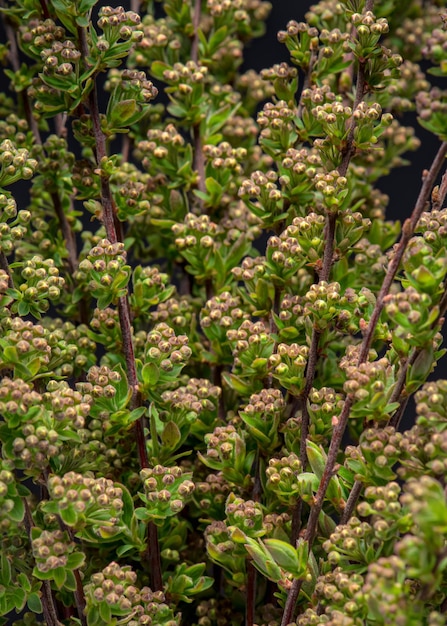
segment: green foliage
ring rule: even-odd
[[[17,624],[143,625],[258,626],[330,624],[334,626],[439,625],[445,624],[447,519],[447,381],[426,382],[443,353],[441,330],[447,309],[446,184],[437,180],[445,162],[446,144],[425,173],[416,212],[402,226],[386,220],[387,199],[375,185],[420,145],[403,113],[415,111],[422,127],[446,141],[447,92],[428,79],[447,75],[446,16],[440,1],[324,0],[312,6],[304,22],[290,21],[278,35],[291,59],[260,72],[240,70],[245,46],[264,33],[267,15],[276,6],[262,0],[170,0],[141,2],[141,14],[90,0],[2,2],[8,45],[0,51],[13,99],[0,94],[0,618],[24,612]],[[405,431],[400,420],[412,393],[416,402],[417,422]]]

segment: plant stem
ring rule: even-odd
[[[354,509],[363,487],[363,483],[360,481],[355,481],[355,482],[349,496],[344,510],[342,516],[340,520],[340,524],[346,524],[352,516]]]
[[[300,448],[300,460],[303,472],[305,469],[307,461],[306,443],[309,431],[310,418],[307,405],[310,392],[312,388],[316,373],[320,335],[320,331],[314,327],[312,331],[306,374],[306,383],[301,397],[302,405]],[[318,282],[328,281],[333,261],[336,223],[338,212],[327,212],[324,234],[325,247]],[[351,159],[355,153],[354,136],[356,122],[353,115],[350,121],[350,126],[341,163],[338,169],[340,176],[346,175]],[[359,63],[358,68],[355,98],[353,108],[353,113],[363,99],[365,92],[365,64]],[[291,540],[293,546],[296,542],[301,520],[297,519],[301,514],[301,501],[299,500],[292,516],[292,535]]]
[[[141,405],[141,397],[138,390],[138,382],[132,336],[132,329],[128,296],[119,297],[118,308],[124,356],[126,364],[128,382],[132,392],[130,404],[131,410]],[[113,243],[122,240],[122,229],[116,217],[116,212],[107,175],[101,171],[100,181],[101,185],[101,202],[103,210],[103,222],[105,226],[108,239]],[[157,527],[152,522],[148,522],[148,554],[151,572],[151,586],[154,591],[163,590],[159,544]],[[89,96],[89,105],[96,145],[96,159],[98,166],[107,158],[106,139],[101,127],[96,84],[95,84]],[[140,468],[147,468],[149,464],[144,429],[144,418],[142,417],[135,422],[135,437],[137,446]],[[79,27],[79,37],[81,49],[85,59],[88,55],[88,44],[85,29]]]
[[[358,364],[366,362],[374,334],[384,303],[384,299],[388,293],[408,243],[413,235],[418,221],[428,199],[447,153],[447,142],[443,142],[440,147],[430,168],[424,179],[418,198],[410,218],[405,221],[402,232],[401,238],[389,265],[373,311],[360,348]],[[304,539],[308,544],[310,552],[316,535],[318,520],[321,511],[328,486],[333,473],[339,449],[354,399],[353,394],[348,394],[334,430],[328,452],[326,466],[312,506]],[[295,604],[302,586],[303,579],[295,579],[288,595],[281,625],[286,626],[292,620]]]
[[[198,172],[198,189],[202,192],[206,192],[205,181],[205,167],[201,134],[200,127],[200,123],[196,123],[193,127],[194,154],[193,161],[193,168]],[[199,37],[198,32],[201,15],[201,0],[195,0],[193,16],[193,25],[194,33],[191,46],[191,58],[194,63],[198,64],[198,57]],[[203,202],[200,198],[199,203],[201,208],[203,208]]]
[[[47,626],[61,626],[61,623],[58,618],[50,583],[48,580],[44,580],[41,587],[42,593],[42,606],[44,618]],[[24,523],[31,545],[31,531],[34,526],[32,515],[26,498],[23,498],[25,512]]]

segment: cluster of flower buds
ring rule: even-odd
[[[42,82],[50,87],[62,88],[66,79],[71,81],[75,80],[81,57],[81,53],[70,39],[63,41],[54,41],[52,45],[42,50],[41,55],[43,63],[43,73],[41,77]],[[54,80],[52,76],[56,76],[59,78]]]
[[[38,165],[37,159],[31,158],[29,150],[25,148],[17,148],[14,142],[8,139],[4,139],[0,144],[0,187],[5,187],[10,185],[19,180],[27,180],[32,177]],[[7,202],[3,201],[6,207]]]
[[[141,317],[148,313],[149,309],[170,298],[175,291],[175,287],[169,284],[169,278],[167,274],[161,273],[156,266],[151,266],[143,267],[139,265],[135,268],[132,278],[132,293],[129,300],[131,308],[135,316]]]
[[[123,163],[117,171],[113,172],[110,178],[110,184],[115,202],[117,211],[117,216],[119,220],[124,221],[128,220],[131,216],[145,216],[150,210],[151,206],[149,199],[148,189],[150,184],[150,178],[149,174],[141,172],[131,163]]]
[[[252,69],[237,77],[235,86],[238,92],[242,97],[244,104],[244,108],[252,113],[254,112],[261,102],[264,102],[269,99],[275,94],[275,90],[271,81],[262,75],[263,72],[267,72],[267,70],[263,70],[260,74]],[[272,67],[272,73],[275,71]]]
[[[405,60],[400,67],[400,77],[395,79],[392,84],[388,85],[387,90],[388,107],[393,111],[403,112],[415,109],[414,100],[415,95],[421,91],[428,92],[430,87],[430,83],[426,79],[425,75],[418,64],[413,63],[409,60]]]
[[[232,424],[225,426],[219,426],[214,429],[213,433],[206,434],[204,439],[207,446],[206,454],[198,453],[198,457],[207,467],[222,472],[224,478],[232,485],[247,486],[251,485],[252,480],[249,474],[252,461],[253,455],[246,453],[246,448],[244,439]]]
[[[48,341],[48,333],[42,325],[38,324],[34,324],[19,317],[11,318],[7,317],[2,320],[2,328],[4,345],[0,351],[0,361],[3,367],[8,367],[20,370],[20,376],[29,380],[35,377],[39,372],[46,371],[50,364],[50,360],[52,356],[52,349]],[[30,365],[32,369],[28,369]]]
[[[230,491],[230,486],[224,477],[221,471],[216,473],[208,473],[204,481],[196,481],[195,485],[194,502],[197,507],[198,515],[202,516],[205,511],[210,518],[215,519],[224,518],[225,504]]]
[[[33,470],[42,470],[48,467],[50,460],[60,454],[62,446],[62,440],[59,434],[54,428],[48,427],[44,424],[50,420],[43,419],[41,423],[37,417],[34,423],[25,423],[20,429],[15,430],[16,437],[5,446],[5,454],[12,458],[18,467]]]
[[[385,520],[388,524],[388,530],[382,523],[377,527],[374,523],[374,528],[379,538],[387,540],[392,533],[398,528],[401,533],[410,530],[412,521],[409,517],[402,514],[402,504],[398,501],[401,494],[401,487],[394,481],[385,485],[373,486],[369,486],[365,489],[364,496],[365,499],[357,505],[357,512],[360,517],[370,518],[372,522],[381,521]]]
[[[72,389],[66,381],[61,381],[51,380],[47,386],[47,391],[42,394],[42,399],[43,403],[48,410],[52,412],[54,420],[59,424],[70,427],[76,431],[83,428],[87,417],[90,411],[92,402],[92,397],[77,390]]]
[[[245,319],[236,331],[231,329],[227,331],[227,337],[231,347],[234,359],[234,372],[243,377],[252,377],[256,379],[261,379],[265,377],[268,371],[269,365],[269,359],[272,355],[275,345],[274,339],[269,331],[263,322],[253,322],[249,319]]]
[[[277,497],[281,503],[292,506],[296,503],[301,492],[301,488],[299,482],[299,476],[302,472],[301,462],[296,454],[293,453],[279,459],[273,458],[269,460],[269,466],[266,470],[266,474],[269,487]]]
[[[170,65],[179,61],[179,54],[182,44],[180,34],[174,31],[170,22],[165,19],[160,19],[156,20],[150,13],[144,16],[139,28],[142,31],[143,35],[140,41],[136,42],[132,56],[137,66],[149,67],[153,61],[162,61]]]
[[[260,138],[260,142],[265,152],[269,155],[274,157],[279,155],[283,155],[296,141],[298,137],[298,131],[294,121],[296,117],[296,109],[284,100],[279,100],[277,103],[267,102],[257,116],[257,123],[261,129]]]
[[[106,117],[109,126],[108,131],[110,133],[137,123],[149,112],[150,102],[155,99],[158,94],[158,90],[147,77],[144,71],[129,69],[117,70],[110,73],[107,88],[112,92],[107,106]],[[126,214],[123,216],[125,220]]]
[[[430,91],[418,93],[416,97],[416,106],[419,117],[420,124],[429,131],[439,136],[442,141],[446,136],[445,128],[443,124],[447,111],[447,90],[442,90],[438,87],[433,87]]]
[[[231,579],[233,584],[237,586],[245,583],[245,577],[246,559],[247,553],[245,547],[232,539],[230,530],[224,521],[214,521],[206,527],[205,532],[206,549],[210,559],[232,574]]]
[[[369,615],[385,623],[406,624],[413,622],[414,624],[421,623],[426,612],[426,608],[418,596],[417,587],[411,585],[408,580],[410,567],[407,566],[405,559],[397,555],[382,557],[369,565],[363,588],[363,592],[368,599]],[[434,611],[426,619],[426,623],[431,626],[436,626],[442,623],[443,618],[438,612]],[[417,543],[413,540],[412,544],[414,557],[423,561],[423,551],[418,549]],[[413,575],[417,578],[416,569],[411,568]]]
[[[310,417],[309,434],[309,438],[316,443],[323,443],[327,441],[327,438],[331,436],[333,428],[333,422],[340,414],[344,403],[342,394],[336,393],[334,389],[324,387],[320,389],[312,388],[308,397],[308,412]]]
[[[297,22],[293,20],[288,22],[286,30],[278,32],[278,41],[285,44],[290,53],[291,57],[293,63],[305,70],[309,67],[312,54],[318,49],[319,41],[319,34],[317,29],[303,22]]]
[[[194,622],[193,626],[213,626],[221,621],[222,621],[222,626],[233,621],[243,620],[243,614],[235,611],[230,602],[226,599],[220,599],[212,598],[208,600],[202,600],[197,606],[196,610],[197,622]]]
[[[276,346],[275,353],[268,358],[268,363],[272,376],[279,381],[280,384],[294,395],[299,395],[304,386],[305,380],[304,376],[309,350],[308,346],[301,346],[296,343],[289,344],[281,343]]]
[[[147,139],[139,142],[136,147],[136,155],[141,161],[143,166],[148,173],[154,177],[159,175],[161,167],[163,168],[164,180],[166,176],[172,179],[178,187],[185,185],[190,185],[193,174],[191,163],[191,156],[188,151],[185,140],[173,124],[168,124],[165,128],[159,129],[149,129],[147,133]]]
[[[352,117],[352,108],[344,105],[339,100],[333,100],[333,94],[329,91],[314,89],[315,90],[307,89],[304,94],[303,98],[303,102],[315,120],[310,125],[308,132],[312,135],[328,137],[328,141],[333,142],[339,149],[347,135],[347,121]],[[323,100],[322,104],[317,104],[318,100]]]
[[[364,580],[360,573],[353,571],[348,572],[342,567],[336,567],[334,570],[318,577],[315,589],[316,596],[324,609],[321,616],[309,608],[299,620],[298,618],[297,626],[308,626],[327,623],[336,626],[348,625],[353,626],[367,614],[366,599],[362,589]]]
[[[172,297],[159,304],[155,310],[149,312],[149,316],[152,323],[156,324],[163,323],[173,328],[177,335],[188,334],[189,338],[189,344],[192,350],[192,358],[195,358],[198,352],[200,353],[202,349],[201,344],[196,327],[197,311],[197,301],[188,296]]]
[[[240,115],[232,115],[226,122],[221,132],[225,139],[230,142],[234,146],[249,148],[253,151],[253,143],[258,133],[258,127],[255,121],[250,117],[247,118]]]
[[[190,270],[199,280],[204,280],[212,277],[214,272],[215,260],[215,250],[218,244],[216,235],[218,235],[220,230],[218,225],[210,220],[209,216],[205,214],[198,216],[188,212],[183,223],[177,223],[172,226],[172,230],[175,236],[175,244],[179,252],[186,260],[189,264]]]
[[[430,247],[435,255],[445,248],[445,240],[447,233],[447,209],[437,210],[433,209],[432,211],[423,213],[419,219],[415,233],[422,233],[423,238]],[[432,198],[433,202],[435,202],[439,189],[435,188]]]
[[[235,149],[226,141],[216,145],[206,144],[203,148],[203,152],[205,160],[205,172],[206,178],[204,191],[196,191],[196,195],[201,199],[205,207],[215,209],[220,207],[229,205],[232,200],[238,188],[240,176],[243,172],[243,168],[241,164],[246,160],[247,154],[247,149],[240,147]]]
[[[283,62],[279,64],[275,64],[270,68],[262,70],[260,75],[263,80],[272,84],[272,90],[278,99],[286,102],[293,101],[298,85],[298,73],[296,68],[289,66],[287,63]]]
[[[425,41],[425,45],[422,51],[425,58],[429,58],[434,64],[439,65],[439,73],[443,75],[447,74],[447,32],[444,25],[444,28],[434,28]],[[442,15],[446,20],[446,13],[443,13]]]
[[[50,305],[50,301],[55,302],[60,298],[61,292],[65,285],[65,279],[59,275],[59,271],[52,259],[45,259],[39,255],[36,255],[21,263],[20,264],[21,268],[20,275],[22,281],[18,288],[10,291],[15,301],[12,307],[13,312],[18,312],[22,317],[30,313],[39,318],[41,314],[47,311]]]
[[[130,49],[130,45],[117,45],[117,41],[121,40],[125,42],[133,43],[142,40],[142,32],[137,29],[141,21],[140,16],[133,11],[125,11],[122,6],[114,7],[108,6],[104,6],[99,9],[97,25],[103,31],[103,35],[97,38],[96,45],[93,50],[97,55],[102,57],[103,61],[110,61],[125,56]]]
[[[231,493],[228,498],[225,506],[226,518],[226,523],[230,530],[236,528],[242,531],[246,536],[253,537],[258,537],[264,535],[265,531],[263,525],[263,520],[264,516],[262,507],[259,503],[252,500],[246,500]]]
[[[368,428],[362,433],[360,443],[358,447],[350,446],[346,447],[346,455],[345,464],[355,475],[355,479],[367,485],[372,485],[383,484],[383,481],[392,481],[396,478],[396,474],[393,468],[398,462],[402,455],[401,447],[402,435],[389,425],[384,428]]]
[[[79,159],[73,164],[72,173],[72,183],[76,190],[77,198],[80,199],[88,199],[97,198],[99,194],[100,178],[93,162],[87,159]]]
[[[138,588],[137,583],[137,574],[128,566],[120,566],[117,562],[112,562],[101,571],[92,575],[89,582],[85,585],[86,605],[86,616],[100,614],[105,622],[112,623],[116,619],[126,619],[126,623],[130,626],[145,626],[155,624],[162,626],[179,626],[179,617],[175,617],[171,608],[166,604],[165,597],[162,591],[152,592],[149,587]]]
[[[249,318],[249,314],[242,308],[242,302],[240,297],[232,295],[229,291],[225,291],[208,300],[200,313],[200,324],[203,331],[206,336],[211,342],[215,350],[222,354],[226,351],[224,346],[228,345],[227,338],[227,330],[236,330],[240,327],[241,322]]]
[[[165,391],[161,396],[169,411],[169,418],[178,425],[187,419],[190,424],[190,432],[196,436],[201,437],[205,434],[213,430],[217,417],[217,407],[221,393],[220,387],[211,384],[210,380],[204,379],[190,378],[185,386],[181,386],[172,391]]]
[[[363,418],[369,420],[379,420],[388,419],[390,411],[396,409],[397,405],[390,405],[389,401],[395,385],[395,371],[388,358],[384,357],[373,362],[366,362],[359,364],[342,364],[346,375],[346,381],[343,387],[345,393],[353,395],[354,403],[351,412],[352,418]]]
[[[298,149],[294,148],[289,148],[286,152],[279,167],[280,176],[279,181],[281,185],[282,196],[295,205],[295,210],[303,213],[305,218],[311,211],[310,203],[313,203],[313,187],[312,180],[320,170],[322,165],[320,156],[315,149],[302,148]]]
[[[80,530],[87,526],[92,529],[94,534],[104,536],[111,536],[119,530],[120,519],[124,507],[123,500],[123,489],[115,485],[112,480],[104,478],[94,478],[89,475],[83,475],[72,471],[60,476],[51,475],[48,480],[48,488],[51,498],[44,506],[45,513],[60,514],[63,521],[67,526]]]
[[[266,537],[276,537],[283,536],[288,537],[287,532],[291,519],[290,513],[267,513],[264,515],[263,526]]]
[[[274,235],[270,237],[267,242],[266,259],[266,277],[276,285],[283,287],[291,282],[291,280],[305,264],[306,260],[301,247],[297,240],[293,235],[294,227],[289,226],[278,236]]]
[[[15,200],[10,196],[0,192],[0,249],[5,255],[9,256],[13,251],[15,246],[15,242],[23,238],[26,231],[26,225],[30,221],[31,213],[27,210],[23,210],[17,211],[17,206]]]
[[[410,285],[420,293],[427,293],[432,299],[433,304],[436,304],[440,299],[442,292],[440,285],[447,273],[447,264],[443,256],[436,253],[433,247],[422,236],[415,236],[410,241],[405,251],[403,262],[405,277],[402,281],[404,287]]]
[[[4,118],[0,120],[0,141],[7,139],[11,140],[17,147],[22,148],[31,147],[32,143],[28,123],[25,119],[21,118],[15,113],[11,113]]]
[[[415,395],[417,417],[417,423],[422,427],[428,427],[442,433],[447,427],[447,380],[439,379],[441,380],[427,382]]]
[[[91,395],[95,399],[101,398],[105,399],[109,398],[111,399],[115,397],[117,393],[117,389],[122,379],[121,373],[104,365],[102,366],[92,366],[87,373],[87,382],[79,383],[79,387],[83,393]]]
[[[140,496],[146,507],[137,510],[140,518],[149,521],[160,524],[168,517],[175,516],[183,509],[192,496],[195,489],[195,484],[191,481],[192,473],[187,472],[183,472],[181,468],[176,466],[170,467],[166,467],[159,465],[154,466],[156,467],[141,469],[140,476],[143,483],[144,491]]]
[[[283,215],[283,201],[281,192],[277,185],[278,177],[277,172],[270,170],[265,173],[257,169],[251,174],[250,178],[243,181],[238,192],[239,197],[243,199],[255,216],[262,220],[263,223],[266,227],[275,224]]]
[[[312,323],[312,327],[322,331],[329,326],[334,327],[338,330],[354,334],[359,332],[360,319],[368,319],[374,305],[374,296],[364,287],[358,295],[353,288],[347,288],[344,294],[340,294],[340,284],[321,281],[319,283],[310,287],[303,300],[304,308],[304,316]]]
[[[192,355],[192,351],[188,344],[188,335],[176,335],[174,330],[165,323],[158,323],[147,335],[142,357],[143,366],[139,375],[143,393],[155,393],[155,390],[166,384],[177,380],[180,373]]]
[[[98,244],[92,248],[86,258],[80,263],[75,276],[76,280],[85,284],[90,294],[97,299],[99,308],[105,308],[111,303],[116,303],[120,297],[124,296],[127,291],[127,287],[130,277],[130,266],[126,265],[126,253],[124,249],[124,244],[120,242],[112,243],[107,239],[101,239]]]
[[[279,426],[285,405],[283,395],[279,389],[265,388],[258,394],[252,394],[247,405],[239,411],[239,415],[243,421],[248,431],[262,449],[266,451],[270,451],[276,448],[279,444],[279,435],[278,437]]]
[[[323,542],[323,548],[328,554],[328,559],[331,564],[336,565],[343,565],[348,561],[350,564],[350,570],[361,573],[369,562],[376,559],[379,555],[383,554],[384,542],[388,537],[387,536],[389,529],[388,523],[383,519],[378,519],[371,524],[360,520],[354,516],[349,519],[347,524],[337,526],[327,541]]]
[[[274,319],[277,329],[279,339],[285,342],[293,340],[299,343],[305,342],[304,327],[304,310],[301,296],[297,295],[293,295],[286,293],[281,300],[278,314],[274,313]]]
[[[90,323],[89,336],[96,342],[104,345],[108,352],[117,353],[121,351],[122,340],[118,310],[107,307],[103,309],[95,308]]]
[[[28,54],[37,60],[41,60],[40,53],[57,41],[61,42],[65,38],[66,34],[64,28],[60,25],[56,25],[54,21],[49,18],[43,21],[34,19],[25,24],[20,25],[19,32],[22,44]]]
[[[385,299],[385,311],[394,324],[392,335],[392,345],[400,356],[408,356],[410,347],[423,347],[432,342],[439,330],[440,323],[438,310],[433,307],[432,300],[428,294],[419,292],[410,286],[398,294],[389,294]]]
[[[10,521],[18,522],[22,521],[24,511],[23,498],[19,495],[14,474],[14,465],[10,460],[2,459],[0,462],[0,528],[4,529],[9,526]]]
[[[32,530],[32,539],[31,546],[37,569],[40,573],[45,574],[61,568],[73,569],[70,562],[70,555],[74,550],[76,546],[75,542],[70,539],[67,532],[59,530],[52,531],[44,530],[34,527]]]

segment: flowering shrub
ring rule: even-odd
[[[11,92],[0,96],[0,615],[16,624],[78,625],[307,626],[440,626],[447,623],[447,380],[427,380],[443,353],[441,331],[447,309],[447,92],[441,86],[447,75],[447,17],[442,0],[323,0],[311,7],[304,22],[290,21],[277,37],[288,49],[289,61],[258,72],[240,72],[245,44],[262,35],[272,4],[262,0],[173,0],[132,2],[132,11],[88,0],[4,0],[1,10],[8,42],[0,46]],[[420,145],[402,115],[414,110],[421,125],[439,139],[438,153],[427,160],[418,197],[404,224],[386,220],[387,197],[375,186]],[[415,398],[417,420],[407,431],[400,426],[411,397]]]

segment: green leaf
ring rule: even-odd
[[[85,559],[85,554],[82,552],[73,552],[68,556],[67,561],[66,567],[71,570],[77,569],[81,567],[84,563]]]
[[[291,574],[296,578],[300,578],[306,573],[307,565],[307,558],[303,564],[299,559],[299,556],[296,549],[289,543],[276,539],[267,539],[263,542],[277,564],[285,571]]]
[[[0,574],[0,582],[3,586],[8,587],[11,581],[11,568],[9,560],[5,551],[2,550],[0,560],[1,567]]]
[[[65,524],[71,527],[76,525],[78,518],[77,514],[73,507],[69,505],[68,507],[61,510],[60,511],[60,515],[62,519]]]
[[[64,585],[66,581],[67,577],[67,573],[65,569],[63,567],[59,567],[52,571],[52,577],[58,589],[61,589]]]
[[[20,498],[15,498],[13,502],[14,502],[13,508],[8,512],[8,516],[10,520],[16,522],[20,522],[23,520],[25,512],[23,500]]]
[[[38,593],[32,592],[34,593],[29,594],[27,599],[27,603],[29,610],[33,612],[38,614],[42,613],[43,610],[41,601],[39,596]]]
[[[275,563],[270,554],[260,540],[257,541],[251,538],[247,537],[247,542],[244,546],[252,558],[255,566],[263,575],[274,582],[278,582],[282,577],[282,573],[280,567]]]
[[[154,387],[157,383],[159,379],[160,373],[158,368],[155,363],[148,362],[142,367],[141,374],[143,381],[144,385],[148,387]]]
[[[166,70],[172,69],[171,66],[167,65],[167,64],[160,61],[154,61],[151,66],[150,71],[152,76],[160,80],[164,81],[164,77],[163,75]]]
[[[306,450],[309,462],[312,470],[321,481],[323,475],[326,464],[326,455],[323,451],[320,446],[309,440],[306,440]]]
[[[166,424],[161,435],[161,439],[164,446],[165,446],[170,450],[174,450],[181,439],[181,434],[179,429],[177,425],[171,420],[166,423]]]

